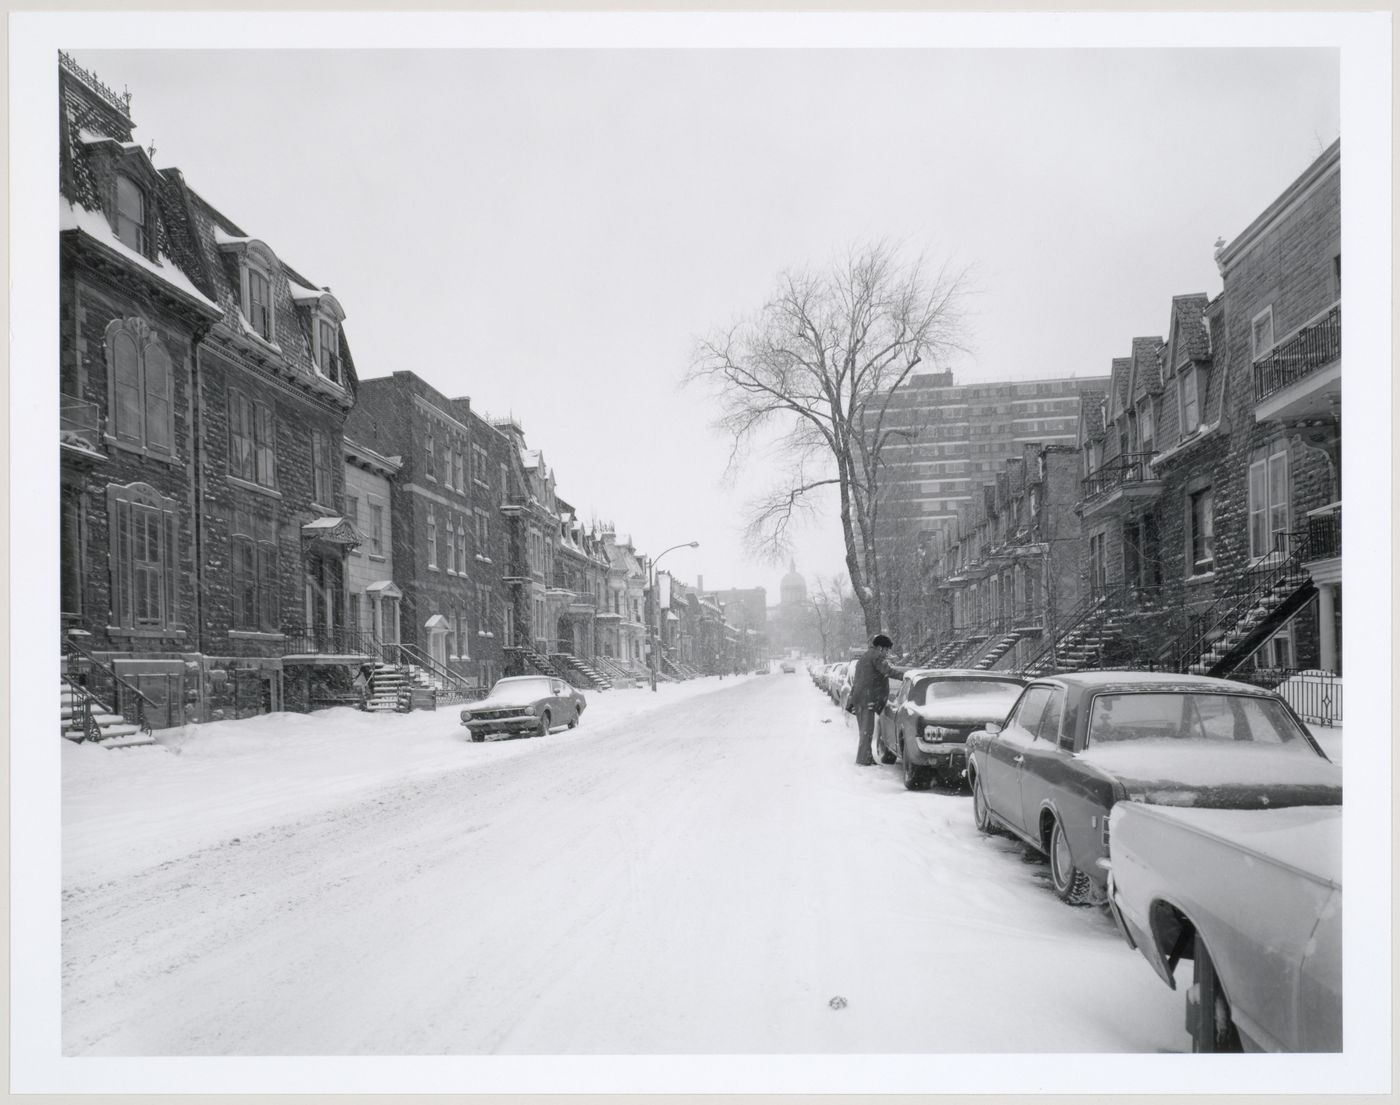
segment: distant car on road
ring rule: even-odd
[[[909,790],[926,790],[936,777],[948,787],[960,787],[965,763],[965,743],[969,735],[988,723],[1004,721],[1027,682],[1020,676],[965,669],[912,669],[899,681],[878,720],[875,753],[882,763],[901,762],[904,787]]]
[[[784,661],[780,664],[782,673],[792,674],[796,672],[796,665],[790,661]]]
[[[487,735],[503,733],[509,734],[544,735],[557,725],[575,728],[587,704],[581,691],[561,679],[543,675],[502,678],[492,688],[487,697],[462,709],[460,715],[461,723],[469,729],[473,741],[484,741]]]
[[[1175,971],[1181,959],[1193,960],[1192,983],[1186,992],[1186,1023],[1196,1051],[1241,1051],[1335,1052],[1342,1050],[1342,807],[1334,806],[1238,810],[1200,809],[1121,802],[1112,810],[1108,906],[1129,944],[1137,948],[1169,987],[1176,989]]]
[[[1341,768],[1330,762],[1291,709],[1271,691],[1227,680],[1171,674],[1118,671],[1077,673],[1037,679],[1026,688],[1003,725],[990,724],[967,739],[967,769],[977,827],[986,833],[1004,829],[1047,855],[1055,893],[1073,905],[1103,900],[1106,885],[1110,809],[1119,801],[1202,808],[1267,809],[1342,803]]]

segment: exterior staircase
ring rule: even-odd
[[[518,646],[517,651],[523,661],[538,673],[553,677],[567,680],[563,672],[544,654],[529,646]]]
[[[124,748],[156,744],[149,727],[138,724],[113,711],[80,686],[70,683],[67,678],[60,678],[61,718],[60,736],[76,742],[90,741],[108,748]]]
[[[1176,645],[1174,658],[1176,669],[1195,674],[1222,677],[1231,675],[1270,637],[1280,629],[1313,599],[1317,590],[1296,552],[1248,573],[1235,588],[1193,621],[1188,633]]]
[[[1087,670],[1102,664],[1106,655],[1121,644],[1123,633],[1122,610],[1126,589],[1120,586],[1108,591],[1091,595],[1070,613],[1061,627],[1048,633],[1044,647],[1027,662],[1023,673],[1031,677],[1057,673]]]
[[[997,637],[989,650],[982,654],[973,666],[976,670],[990,671],[995,669],[997,664],[1014,648],[1019,641],[1029,634],[1029,630],[1019,629],[1014,629]]]
[[[421,686],[425,685],[418,680],[426,678],[421,669],[414,670],[410,665],[393,665],[380,662],[375,664],[370,681],[364,709],[370,712],[407,712],[411,707],[413,687],[416,681]]]
[[[562,671],[565,678],[574,685],[584,689],[603,690],[612,688],[612,682],[593,663],[568,653],[556,653],[550,655],[551,662]]]

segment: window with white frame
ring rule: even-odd
[[[1138,431],[1141,451],[1150,453],[1155,451],[1155,424],[1152,399],[1148,398],[1143,400],[1138,409]]]
[[[1272,308],[1270,305],[1252,319],[1251,326],[1252,360],[1257,360],[1271,349],[1274,344],[1274,330]]]
[[[452,486],[460,491],[464,489],[464,479],[462,470],[463,462],[463,458],[460,449],[454,449],[452,461]]]
[[[1255,669],[1296,669],[1296,655],[1291,623],[1283,627],[1262,644],[1253,657]]]
[[[426,511],[426,539],[428,559],[428,569],[437,569],[437,526],[434,506],[429,505]]]
[[[1262,557],[1279,548],[1282,537],[1289,529],[1289,505],[1290,495],[1287,439],[1279,439],[1266,448],[1257,452],[1249,468],[1248,495],[1248,510],[1250,554],[1253,558]]]
[[[145,190],[127,175],[119,173],[115,176],[113,204],[113,229],[118,239],[133,250],[145,256],[151,255],[146,198]]]
[[[436,482],[435,438],[432,429],[428,428],[425,434],[425,448],[426,460],[425,477]]]
[[[1194,366],[1185,369],[1178,374],[1178,394],[1180,410],[1180,422],[1182,436],[1190,435],[1198,429],[1200,424],[1200,409],[1198,389],[1198,373]]]
[[[252,330],[269,343],[274,340],[275,324],[274,306],[270,276],[266,271],[249,265],[246,269],[246,285],[247,289],[246,312]]]
[[[1191,493],[1188,497],[1187,512],[1187,561],[1189,574],[1202,574],[1212,571],[1214,567],[1213,544],[1214,540],[1213,491],[1212,487],[1205,487]]]
[[[113,321],[105,331],[105,348],[109,370],[109,433],[118,443],[140,450],[168,456],[173,454],[174,429],[173,374],[171,359],[161,339],[143,319],[133,318]]]
[[[315,330],[316,336],[316,358],[318,370],[323,377],[337,384],[342,384],[341,359],[339,353],[339,328],[335,320],[322,315],[317,317]]]
[[[445,435],[442,440],[441,457],[440,480],[445,487],[453,487],[452,470],[452,456],[454,449],[451,439]]]
[[[177,523],[174,500],[161,496],[149,485],[137,483],[125,486],[107,485],[110,544],[113,624],[121,628],[152,630],[173,628],[176,620],[177,570]]]

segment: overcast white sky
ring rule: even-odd
[[[726,444],[711,432],[704,396],[678,389],[696,338],[758,308],[783,268],[821,262],[850,245],[881,237],[976,270],[970,356],[953,366],[960,381],[1104,374],[1136,335],[1162,334],[1173,294],[1219,291],[1212,243],[1239,233],[1340,132],[1337,50],[1215,49],[1155,50],[739,50],[73,51],[109,85],[130,87],[138,137],[243,229],[339,297],[361,376],[406,369],[494,414],[515,413],[583,516],[613,521],[646,551],[697,538],[702,548],[672,553],[666,565],[711,587],[765,585],[773,603],[784,567],[748,561],[738,534],[739,505],[765,478],[753,465],[737,489],[720,486]],[[797,565],[810,577],[843,570],[839,531],[832,518],[804,532]]]

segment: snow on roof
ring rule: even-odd
[[[117,237],[103,212],[91,210],[64,200],[60,207],[60,231],[76,229],[135,264],[181,293],[222,314],[222,308],[197,289],[185,274],[164,253],[153,261],[129,247]]]
[[[144,149],[137,143],[133,141],[123,142],[109,136],[97,134],[85,128],[80,127],[78,133],[79,141],[88,145],[107,143],[111,143],[125,150],[138,150],[145,154]]]
[[[288,281],[291,297],[296,301],[319,300],[324,297],[330,295],[329,291],[320,289],[309,288],[289,279]]]
[[[340,525],[345,520],[339,516],[324,516],[303,524],[302,530],[333,529]]]
[[[216,245],[232,245],[245,244],[255,240],[253,238],[231,235],[220,226],[215,224],[213,228],[213,234]]]

